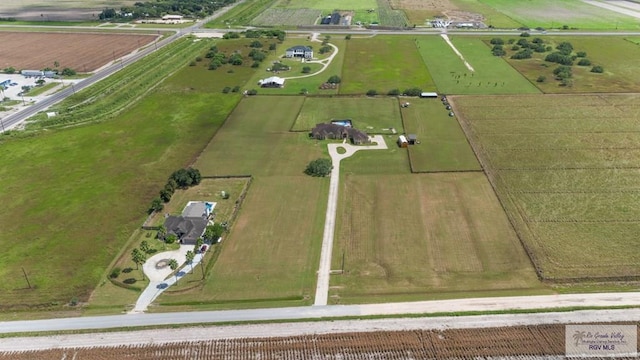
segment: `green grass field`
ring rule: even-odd
[[[254,178],[239,215],[229,235],[223,242],[219,256],[204,287],[178,294],[164,294],[159,301],[162,305],[178,306],[185,303],[206,303],[210,306],[232,303],[242,304],[270,302],[284,302],[288,304],[308,304],[315,290],[315,274],[321,241],[329,179],[312,178],[302,173],[308,161],[326,155],[326,147],[309,140],[306,133],[293,133],[289,131],[304,101],[304,97],[289,97],[260,96],[245,98],[194,164],[205,175],[252,174]]]
[[[442,102],[436,99],[419,99],[411,102],[410,106],[401,110],[406,133],[416,134],[420,144],[414,145],[408,147],[413,172],[455,171],[480,170],[480,166],[456,119],[448,116],[448,112]]]
[[[528,27],[559,28],[566,25],[572,28],[587,29],[640,29],[640,23],[632,17],[624,15],[605,9],[585,3],[579,0],[566,0],[562,1],[550,0],[532,0],[525,2],[506,0],[479,0],[484,4],[504,14],[508,17]]]
[[[168,175],[177,168],[187,166],[206,144],[238,100],[238,96],[215,94],[214,89],[226,80],[197,67],[188,67],[170,78],[125,114],[107,122],[46,133],[31,137],[3,141],[0,159],[5,166],[0,171],[3,181],[0,198],[6,210],[0,217],[1,228],[0,245],[4,249],[0,257],[0,273],[5,279],[0,286],[0,301],[3,309],[29,307],[33,308],[63,305],[76,296],[83,302],[104,276],[108,265],[132,233],[144,220],[149,203],[163,185]],[[26,271],[34,289],[28,290],[21,268]],[[157,112],[158,108],[170,108],[171,111]]]
[[[457,7],[464,11],[481,14],[485,17],[487,26],[491,25],[496,28],[503,28],[512,29],[521,27],[523,24],[505,14],[498,9],[489,5],[483,1],[473,0],[449,0]]]
[[[537,86],[545,93],[613,92],[640,92],[640,74],[636,71],[635,60],[640,54],[640,47],[632,42],[628,41],[621,37],[544,37],[553,46],[566,40],[574,46],[574,52],[585,51],[592,65],[599,65],[604,67],[605,72],[601,74],[591,73],[591,66],[578,66],[576,61],[572,67],[573,77],[573,83],[571,87],[561,86],[559,81],[554,80],[553,70],[557,67],[557,64],[545,62],[544,58],[547,54],[535,54],[533,59],[523,60],[507,60],[511,65]],[[546,81],[542,83],[535,82],[537,78],[542,75],[546,77]]]
[[[640,166],[640,152],[637,148],[637,123],[640,118],[639,95],[584,95],[578,96],[462,97],[455,99],[456,108],[475,148],[496,185],[498,193],[518,232],[530,251],[542,276],[548,280],[585,279],[628,279],[640,276],[638,245],[640,217],[639,196],[635,180]]]
[[[311,130],[317,123],[327,123],[334,119],[352,119],[354,127],[370,134],[391,134],[390,128],[394,128],[398,133],[402,133],[403,129],[400,115],[399,106],[396,98],[347,97],[333,97],[329,98],[321,97],[307,97],[292,129],[295,131],[306,131]]]
[[[341,197],[338,212],[332,269],[340,269],[343,253],[345,261],[345,273],[331,277],[330,303],[343,303],[423,300],[443,297],[480,296],[515,293],[544,293],[548,291],[541,286],[531,265],[483,173],[449,173],[445,174],[395,175],[345,175],[340,189]]]
[[[416,87],[426,91],[435,90],[435,85],[429,71],[420,57],[413,39],[408,37],[377,36],[369,39],[353,38],[347,42],[346,54],[344,62],[342,82],[340,86],[340,94],[364,94],[369,90],[375,90],[379,93],[384,94],[393,89],[399,89],[402,93],[405,89]]]
[[[438,91],[447,94],[499,94],[540,93],[534,85],[510,66],[504,59],[492,55],[489,47],[479,37],[468,37],[450,36],[451,41],[462,54],[475,71],[470,71],[442,38],[430,36],[419,38],[416,43],[422,57],[434,79]]]

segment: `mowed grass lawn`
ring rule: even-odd
[[[330,76],[335,75],[341,76],[342,69],[345,52],[345,40],[336,36],[329,41],[338,47],[338,53],[324,71],[321,63],[315,63],[301,62],[300,59],[287,59],[283,57],[287,48],[298,45],[311,46],[314,50],[314,58],[318,60],[323,60],[329,57],[332,53],[321,54],[317,51],[322,46],[320,42],[312,42],[306,39],[289,37],[281,44],[277,44],[277,51],[268,51],[268,56],[260,65],[257,71],[244,88],[245,90],[254,89],[258,90],[258,94],[277,95],[297,95],[305,92],[309,94],[324,94],[328,95],[335,94],[339,91],[335,89],[320,89],[320,85],[326,82]],[[283,88],[260,88],[258,84],[259,80],[267,78],[272,76],[278,76],[286,79]],[[284,64],[290,66],[290,70],[277,73],[266,70],[270,69],[274,61],[280,61]],[[265,39],[262,43],[265,45],[263,49],[269,49],[267,44],[277,41],[275,40],[270,41]],[[304,67],[309,67],[311,71],[307,74],[301,73]],[[247,53],[251,50],[247,49]]]
[[[0,172],[4,184],[0,189],[0,201],[5,209],[0,216],[0,226],[3,230],[0,236],[0,275],[4,279],[0,285],[0,304],[4,308],[66,304],[74,298],[84,302],[94,287],[103,280],[109,263],[144,219],[151,199],[155,197],[172,171],[187,166],[209,141],[235,104],[239,101],[239,96],[218,94],[215,88],[225,83],[233,83],[242,79],[240,72],[223,79],[199,67],[188,67],[179,71],[124,114],[111,121],[41,134],[33,137],[3,141],[0,161],[3,165]],[[28,291],[22,268],[28,275],[32,288]]]
[[[538,281],[534,270],[484,174],[480,173],[427,174],[345,175],[341,184],[332,269],[340,269],[343,255],[345,274],[331,276],[330,303],[342,303],[422,300],[447,297],[484,296],[503,294],[543,293],[547,291]]]
[[[419,88],[425,91],[432,91],[436,88],[429,71],[422,60],[418,52],[413,38],[407,37],[377,36],[372,38],[353,38],[347,42],[346,54],[343,69],[343,75],[339,90],[340,94],[364,94],[371,90],[376,90],[379,94],[384,94],[393,89],[399,89],[401,93],[408,88]]]
[[[370,134],[387,134],[392,132],[388,129],[393,128],[401,134],[403,130],[400,114],[400,108],[396,98],[386,97],[333,97],[329,98],[325,97],[307,97],[292,129],[295,131],[302,131],[311,130],[317,123],[328,123],[333,119],[351,119],[353,127]]]
[[[288,132],[304,101],[304,97],[255,96],[243,100],[195,163],[204,175],[251,174],[254,178],[239,214],[229,234],[223,242],[221,252],[203,287],[178,294],[163,294],[159,300],[160,305],[173,305],[207,303],[207,307],[252,306],[259,304],[308,304],[313,297],[323,228],[329,180],[310,177],[302,173],[309,161],[326,155],[326,147],[317,144],[307,138],[307,134]]]
[[[522,239],[530,250],[543,277],[549,280],[565,281],[569,279],[627,279],[640,277],[640,252],[636,251],[640,243],[640,197],[637,186],[640,152],[637,147],[638,140],[637,127],[640,121],[640,96],[636,94],[612,95],[592,95],[477,97],[456,97],[455,105],[461,120],[467,124],[468,134],[478,150],[488,172],[495,180],[498,194]]]
[[[640,58],[640,46],[621,37],[549,37],[544,39],[554,46],[564,41],[570,42],[574,48],[574,52],[583,51],[587,53],[587,58],[591,61],[592,66],[577,66],[577,61],[572,67],[573,83],[571,87],[561,86],[559,81],[554,80],[553,70],[559,65],[543,61],[546,54],[535,54],[533,59],[523,60],[507,60],[511,65],[539,87],[544,93],[614,92],[640,92],[640,74],[637,70],[635,59]],[[593,65],[600,65],[605,69],[604,73],[598,74],[590,71]],[[546,81],[542,83],[535,82],[537,78],[542,75],[546,77]]]
[[[486,45],[481,38],[452,36],[450,38],[452,42],[461,53],[474,70],[474,72],[470,71],[441,37],[428,36],[418,38],[416,42],[418,49],[434,80],[438,91],[447,94],[502,94],[539,93],[538,89],[528,80],[512,67],[504,59],[492,55],[491,48]]]
[[[510,18],[528,27],[559,28],[566,25],[572,28],[587,29],[639,29],[640,25],[635,18],[602,8],[577,0],[530,0],[525,2],[508,0],[479,0],[483,3],[501,12]]]
[[[416,134],[420,144],[410,145],[408,149],[413,172],[453,171],[480,170],[480,166],[466,138],[455,117],[449,117],[446,109],[442,102],[436,99],[419,99],[412,102],[410,106],[402,109],[403,122],[408,134]]]

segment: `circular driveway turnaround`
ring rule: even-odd
[[[170,276],[174,271],[168,266],[163,266],[168,260],[173,259],[177,260],[179,270],[186,262],[186,253],[189,251],[194,251],[195,245],[181,245],[179,249],[172,251],[161,252],[151,257],[143,264],[143,271],[149,280],[149,284],[139,297],[134,307],[128,314],[137,314],[145,312],[150,304],[163,292],[178,281],[178,279],[186,275],[185,271],[193,269],[201,260],[204,254],[200,253],[195,254],[192,264],[183,270],[178,272],[176,276]]]

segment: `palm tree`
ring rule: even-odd
[[[139,248],[133,248],[131,256],[132,256],[132,260],[136,263],[136,269],[141,269],[142,275],[142,279],[144,280],[145,278],[144,271],[145,270],[140,268],[140,265],[145,263],[146,261],[146,254],[138,249]]]
[[[178,268],[178,262],[174,259],[170,259],[169,263],[168,264],[170,268],[174,271]],[[175,273],[176,279],[176,284],[178,280],[178,274],[177,272]]]
[[[187,263],[191,266],[191,274],[193,271],[193,261],[195,257],[195,253],[193,251],[189,250],[186,254],[186,259]]]

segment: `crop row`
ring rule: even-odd
[[[371,358],[383,359],[430,358],[445,358],[470,359],[487,356],[517,356],[525,360],[528,356],[559,355],[564,353],[564,325],[543,325],[506,328],[439,330],[429,330],[311,335],[282,338],[216,340],[135,346],[121,346],[110,348],[65,349],[31,352],[0,353],[0,360],[9,359],[17,360],[28,359],[34,360],[71,358],[88,360],[129,358],[142,359],[206,359],[223,358],[244,359],[267,358],[271,359],[294,358],[352,359]]]
[[[322,13],[321,10],[313,9],[294,9],[270,8],[263,12],[251,21],[251,25],[258,26],[275,26],[282,25],[287,26],[310,25],[314,25]]]
[[[408,23],[406,16],[403,11],[398,10],[394,10],[391,8],[388,0],[377,0],[378,6],[378,14],[380,23],[382,26],[399,27],[406,27]]]
[[[33,118],[35,122],[29,123],[29,128],[46,128],[64,126],[106,119],[117,114],[132,104],[149,89],[160,83],[165,78],[191,60],[207,46],[204,42],[194,42],[188,39],[181,39],[169,45],[107,78],[75,94],[51,109],[59,115],[48,120],[41,114]]]

